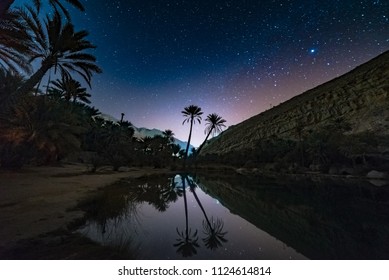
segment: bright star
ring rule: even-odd
[[[316,49],[312,49],[314,48],[310,49],[310,53],[312,54],[316,52]]]

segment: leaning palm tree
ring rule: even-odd
[[[211,113],[213,114],[209,114],[205,120],[207,124],[205,129],[206,137],[203,143],[202,143],[197,151],[197,154],[199,154],[201,150],[204,146],[208,139],[211,134],[213,134],[213,136],[222,131],[223,127],[225,127],[224,123],[227,121],[222,118],[222,117],[215,113]]]
[[[88,93],[87,94],[86,88],[81,87],[81,83],[75,80],[66,73],[62,75],[62,78],[51,82],[53,86],[53,89],[61,93],[62,97],[69,102],[72,98],[74,104],[78,100],[79,100],[85,103],[89,104],[92,102],[88,99],[92,96]]]
[[[70,18],[70,15],[68,11],[64,6],[61,0],[48,0],[48,2],[54,9],[58,9],[58,8],[64,13],[67,18]],[[14,0],[2,0],[0,3],[0,18],[6,13],[8,12],[11,5],[16,1]],[[79,0],[67,0],[65,1],[69,3],[81,11],[85,11],[83,6]],[[41,0],[33,0],[34,4],[37,8],[39,12],[42,2]]]
[[[186,122],[190,122],[190,130],[187,144],[185,152],[184,161],[184,165],[185,167],[185,162],[187,158],[190,145],[190,144],[192,133],[193,124],[194,124],[197,120],[200,125],[202,117],[200,116],[204,113],[201,110],[201,108],[195,105],[190,105],[190,106],[183,108],[185,109],[181,112],[185,118],[185,121],[184,119],[183,124]]]
[[[47,72],[53,68],[55,72],[59,70],[61,74],[66,74],[70,75],[70,71],[79,74],[91,87],[91,79],[93,74],[102,72],[100,68],[95,64],[96,58],[92,55],[85,52],[85,50],[93,49],[96,47],[84,38],[88,35],[88,31],[82,31],[76,32],[73,25],[69,22],[65,22],[60,14],[56,10],[52,16],[47,16],[43,23],[38,15],[36,10],[31,7],[27,7],[28,12],[24,13],[23,18],[27,28],[31,30],[31,34],[35,43],[34,50],[34,54],[30,60],[41,59],[41,67],[14,93],[17,95],[22,95],[31,90],[34,86],[38,84]]]

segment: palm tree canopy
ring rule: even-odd
[[[215,113],[212,113],[207,116],[206,120],[205,120],[207,124],[205,129],[206,137],[202,144],[200,146],[197,151],[197,154],[199,154],[206,143],[211,133],[214,135],[221,132],[223,128],[224,127],[225,127],[224,123],[227,121],[222,118],[222,117]]]
[[[166,129],[166,130],[162,132],[163,136],[168,140],[168,143],[174,143],[174,134],[172,130],[168,129]]]
[[[222,132],[223,127],[225,127],[224,122],[225,124],[226,120],[222,118],[222,117],[215,113],[211,113],[213,114],[209,114],[205,120],[207,124],[206,126],[205,133],[210,133],[211,130],[213,135],[213,136],[218,133]]]
[[[16,72],[18,70],[17,67],[19,67],[27,73],[31,73],[31,66],[28,62],[29,57],[31,54],[31,49],[32,41],[22,21],[22,14],[20,10],[14,10],[8,11],[0,18],[0,68],[9,69]]]
[[[201,116],[204,113],[201,111],[201,107],[199,107],[195,105],[190,105],[190,106],[183,108],[185,109],[181,112],[185,118],[184,122],[183,120],[183,124],[186,122],[191,122],[192,120],[192,119],[196,121],[196,119],[199,123],[200,124],[202,119]]]
[[[61,0],[48,0],[48,3],[56,10],[59,8],[65,15],[68,19],[70,19],[70,15],[68,11],[63,4]],[[16,1],[14,0],[1,0],[0,9],[0,18],[9,11],[10,6]],[[66,3],[67,2],[81,11],[85,11],[84,7],[79,0],[66,0]],[[38,11],[40,10],[42,4],[42,0],[33,0],[34,5],[36,6]]]
[[[70,18],[70,15],[68,11],[64,6],[62,3],[64,1],[56,0],[48,0],[49,4],[56,10],[59,7],[62,12],[64,13],[67,18]],[[81,11],[85,11],[84,7],[83,6],[79,0],[66,0],[66,2],[67,2]],[[43,1],[39,0],[34,0],[34,4],[37,8],[38,12],[39,11],[42,3],[41,2]]]
[[[201,110],[201,108],[195,105],[190,105],[190,106],[183,108],[185,109],[181,112],[185,118],[184,122],[183,120],[183,124],[186,122],[190,122],[190,128],[189,135],[185,152],[184,163],[184,167],[185,169],[186,159],[188,157],[188,153],[191,140],[193,124],[194,124],[196,120],[197,120],[200,125],[202,117],[200,116],[204,113]]]
[[[50,82],[54,85],[53,90],[58,90],[64,98],[68,101],[73,98],[74,103],[77,99],[85,103],[89,104],[91,103],[89,99],[91,96],[88,92],[87,94],[86,88],[81,87],[81,83],[75,80],[68,75],[64,74],[61,80],[60,79]]]
[[[63,17],[56,10],[52,16],[47,15],[45,20],[42,21],[37,12],[33,7],[26,6],[27,11],[23,11],[23,18],[26,28],[29,30],[34,42],[33,51],[30,61],[37,59],[42,59],[41,66],[27,81],[17,92],[23,94],[35,86],[43,77],[48,70],[54,68],[55,72],[59,69],[60,73],[70,75],[70,72],[74,72],[80,75],[87,83],[91,88],[91,78],[94,73],[102,73],[101,69],[95,64],[96,58],[92,55],[85,52],[85,50],[92,49],[96,47],[86,39],[88,32],[84,31],[75,32],[73,24],[68,21],[64,22]]]

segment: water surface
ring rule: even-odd
[[[373,259],[388,258],[389,209],[388,205],[389,191],[385,186],[375,186],[367,182],[300,179],[268,179],[239,176],[192,176],[179,174],[174,176],[160,176],[134,180],[128,179],[108,188],[97,199],[88,214],[87,223],[80,231],[91,239],[122,251],[129,251],[139,259],[302,259],[308,258],[319,259]]]

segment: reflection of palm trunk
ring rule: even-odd
[[[186,177],[181,175],[183,189],[183,193],[185,209],[185,215],[186,221],[185,230],[186,234],[185,238],[188,239],[189,235],[188,229],[189,231],[188,224],[188,212],[187,201],[186,192],[185,179]]]
[[[222,246],[222,243],[228,242],[227,241],[224,237],[227,232],[223,232],[223,221],[218,219],[216,223],[213,222],[211,223],[208,217],[204,208],[201,203],[199,198],[196,193],[195,188],[195,184],[190,182],[188,178],[187,177],[187,181],[190,186],[192,192],[199,206],[202,211],[205,218],[205,222],[203,219],[203,224],[204,232],[206,236],[203,240],[205,244],[208,249],[214,250],[219,247]]]
[[[193,187],[191,187],[191,190],[199,206],[203,213],[207,223],[211,230],[213,230],[212,226],[208,218],[204,208],[201,203],[195,191],[195,188]],[[190,182],[189,184],[189,180],[186,176],[186,180],[187,180],[189,185],[191,186]]]

